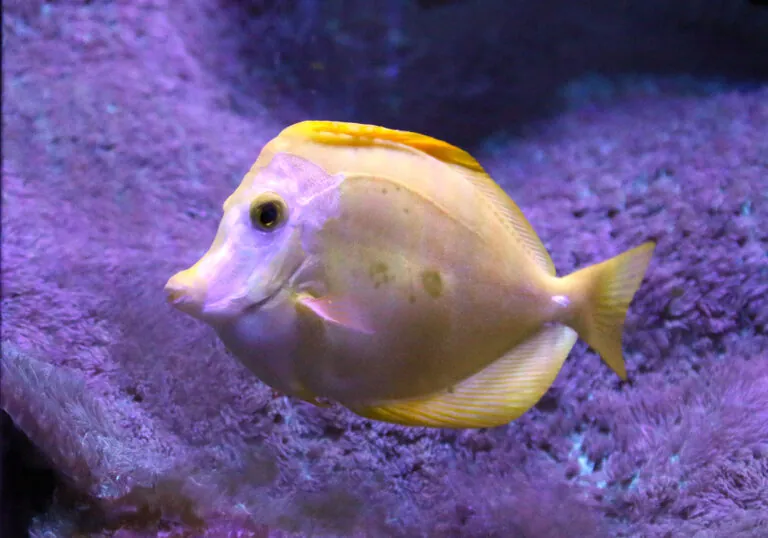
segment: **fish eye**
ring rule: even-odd
[[[252,202],[250,208],[249,215],[251,222],[254,227],[263,231],[273,231],[286,221],[288,212],[286,204],[278,195],[271,194],[267,196],[261,196]]]

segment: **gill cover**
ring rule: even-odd
[[[320,227],[337,209],[339,176],[331,176],[305,159],[285,153],[278,153],[265,165],[254,167],[224,204],[224,214],[210,248],[193,266],[173,276],[166,285],[167,298],[176,307],[208,322],[222,322],[239,315],[247,308],[261,306],[277,295],[306,259],[301,236]]]

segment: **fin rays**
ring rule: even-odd
[[[387,403],[382,405],[353,409],[357,413],[364,417],[413,426],[460,428],[492,427],[504,424],[518,417],[536,403],[551,385],[577,338],[575,331],[563,325],[554,324],[545,326],[541,330],[481,371],[448,390],[427,397]]]
[[[288,127],[282,133],[301,136],[320,143],[335,144],[373,145],[386,143],[403,145],[431,156],[446,163],[456,165],[464,169],[466,179],[472,183],[483,195],[497,215],[520,241],[525,251],[535,263],[551,275],[555,275],[555,269],[548,252],[534,230],[517,205],[490,177],[479,162],[467,152],[453,145],[435,138],[413,132],[396,130],[373,125],[327,121],[304,121]]]

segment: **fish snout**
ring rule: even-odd
[[[169,279],[164,288],[167,302],[181,311],[194,316],[199,315],[202,311],[205,303],[206,293],[206,284],[194,275],[193,271],[187,270],[176,274]]]

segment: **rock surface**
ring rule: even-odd
[[[429,3],[383,3],[376,17],[340,13],[346,3],[297,1],[281,16],[269,2],[140,2],[5,2],[3,16],[2,398],[5,457],[28,471],[4,476],[5,495],[23,504],[25,480],[42,481],[47,503],[31,502],[33,531],[69,535],[76,529],[97,536],[207,535],[250,535],[582,537],[635,536],[755,537],[768,535],[768,88],[768,33],[765,12],[746,3],[714,9],[701,2],[678,2],[661,16],[637,1],[621,9],[596,0],[577,11],[553,0],[533,13],[521,3],[502,13],[499,2],[461,2],[425,9]],[[632,307],[624,339],[630,381],[621,383],[583,343],[578,343],[552,388],[534,409],[507,427],[475,431],[409,429],[365,421],[339,408],[323,409],[277,397],[228,355],[211,331],[166,306],[160,289],[170,274],[198,258],[213,236],[221,205],[266,142],[289,122],[307,117],[332,117],[415,129],[467,145],[522,207],[550,251],[561,275],[651,239],[659,241],[654,260]],[[47,463],[24,454],[22,431]],[[595,69],[616,77],[572,79]],[[684,70],[698,77],[657,78]],[[25,515],[18,505],[2,519]],[[716,32],[720,45],[702,45]],[[639,70],[658,75],[620,77]]]

